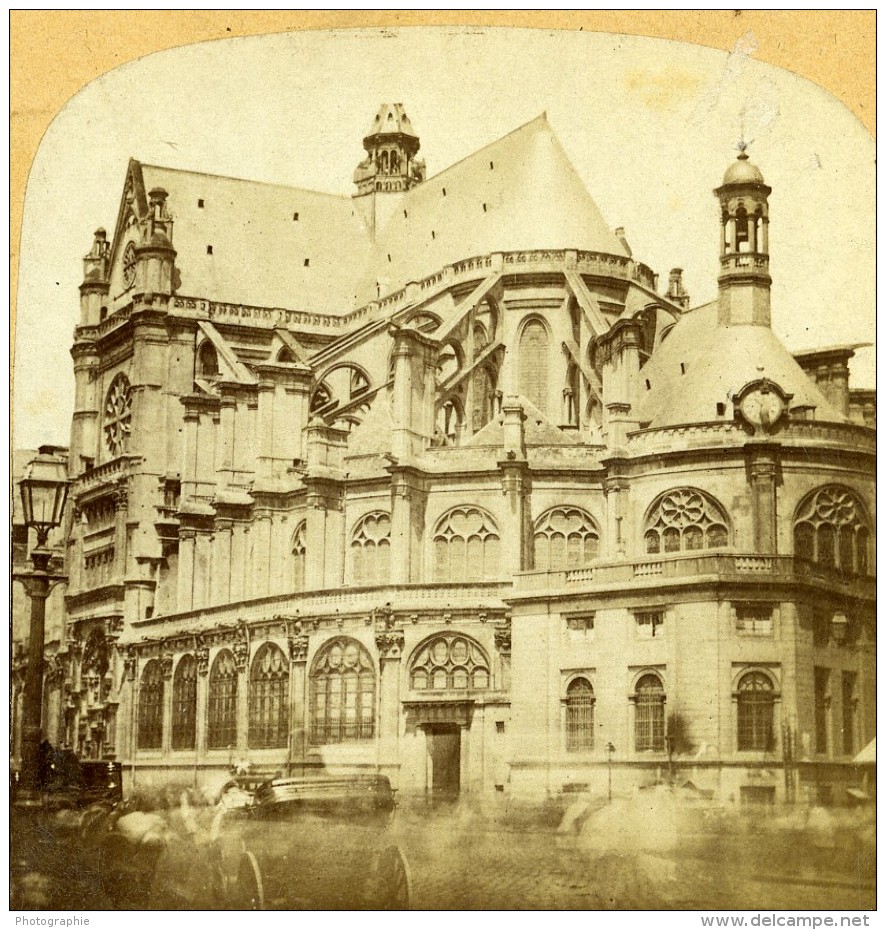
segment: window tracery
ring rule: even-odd
[[[652,508],[646,520],[645,540],[647,553],[675,552],[727,547],[729,541],[728,524],[724,509],[713,498],[693,488],[683,488],[667,492],[661,497]]]
[[[173,681],[172,747],[173,750],[186,750],[195,748],[196,740],[197,665],[194,655],[187,654],[180,659],[177,665]]]
[[[155,658],[146,663],[141,678],[138,699],[138,749],[149,750],[162,748],[164,679],[162,674],[161,663]]]
[[[259,649],[251,666],[249,686],[249,748],[277,748],[286,747],[288,740],[289,706],[289,662],[282,650],[275,644],[267,642]]]
[[[587,513],[579,508],[570,506],[558,506],[547,511],[536,521],[534,538],[535,550],[535,568],[541,571],[562,571],[585,566],[597,558],[599,551],[599,533],[593,520]]]
[[[310,695],[311,743],[317,745],[369,739],[374,735],[375,695],[375,671],[369,652],[356,640],[346,637],[338,637],[322,647],[314,661],[310,679]]]
[[[359,520],[352,535],[351,547],[352,573],[354,585],[387,583],[390,576],[390,537],[391,525],[390,514],[383,512],[375,512],[366,515]]]
[[[847,574],[869,574],[870,533],[865,508],[858,496],[849,489],[836,486],[825,486],[808,495],[797,509],[794,526],[794,549],[797,557],[838,569]]]
[[[752,671],[742,676],[738,684],[737,693],[737,748],[741,751],[770,751],[773,747],[775,694],[772,682],[768,675],[759,671]]]
[[[113,378],[105,400],[103,429],[107,448],[111,455],[116,457],[125,453],[128,449],[132,426],[132,392],[130,382],[121,371]]]
[[[470,637],[453,633],[445,633],[434,637],[420,646],[411,662],[410,671],[410,687],[417,691],[486,690],[489,686],[490,680],[489,661],[483,649]]]
[[[440,582],[479,581],[495,576],[499,568],[500,538],[496,524],[488,514],[473,506],[461,506],[452,509],[439,520],[434,535],[435,579]]]
[[[234,655],[227,648],[217,654],[209,674],[207,717],[208,721],[207,744],[209,749],[222,749],[236,746],[237,738],[237,685],[238,675]]]

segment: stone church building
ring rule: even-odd
[[[849,346],[792,356],[772,333],[770,322],[770,188],[744,152],[729,166],[712,199],[710,236],[719,240],[719,297],[693,308],[676,268],[665,283],[633,254],[622,229],[610,230],[543,115],[429,179],[404,105],[382,105],[364,138],[352,197],[129,162],[114,234],[97,230],[85,267],[73,347],[76,393],[69,454],[71,491],[65,630],[53,666],[50,739],[88,757],[121,759],[130,785],[161,780],[200,784],[240,763],[260,772],[380,772],[402,792],[539,797],[571,790],[618,791],[675,778],[734,801],[843,797],[855,756],[875,731],[874,394],[848,388]]]

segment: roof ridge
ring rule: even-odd
[[[211,172],[198,171],[185,168],[178,168],[146,162],[133,158],[141,167],[151,169],[195,176],[218,179],[281,189],[289,191],[308,193],[318,196],[332,198],[336,200],[347,201],[352,199],[351,194],[337,194],[329,192],[316,190],[300,186],[262,180],[239,177],[231,175],[223,175]]]
[[[427,178],[423,183],[437,180],[450,171],[467,161],[479,155],[485,151],[524,130],[536,122],[544,122],[551,129],[545,110],[540,114],[501,136],[457,160],[439,172]],[[417,185],[411,190],[416,190],[422,186]]]

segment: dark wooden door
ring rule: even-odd
[[[428,734],[429,750],[432,772],[432,788],[435,794],[446,795],[457,795],[460,787],[460,729],[454,726],[433,728]]]

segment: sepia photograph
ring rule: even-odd
[[[876,179],[873,101],[874,12],[659,13],[648,31],[612,13],[588,29],[578,13],[502,27],[466,15],[350,28],[249,28],[251,13],[234,13],[226,34],[225,12],[178,14],[178,40],[139,45],[157,13],[13,13],[12,178],[25,200],[13,208],[10,475],[10,907],[12,912],[169,911],[829,911],[841,927],[876,909]],[[57,98],[38,132],[15,80],[43,29],[105,65]],[[803,33],[834,45],[833,62],[870,79],[863,92],[838,95],[805,74]],[[62,66],[38,65],[34,101],[47,102]]]

